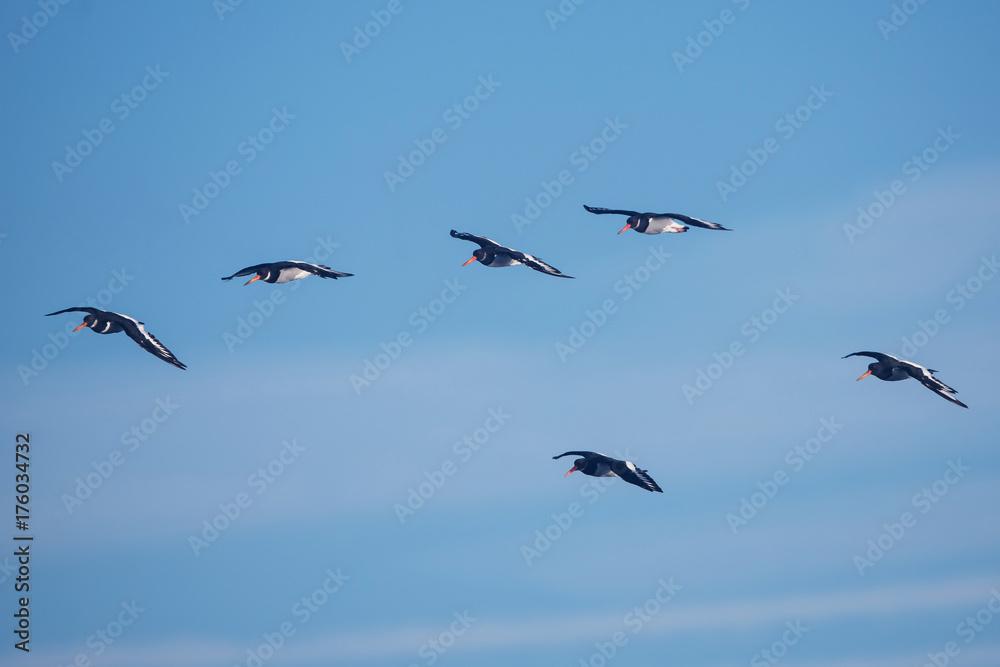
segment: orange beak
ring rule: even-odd
[[[86,327],[87,325],[88,324],[84,323],[75,328],[74,330],[73,328],[73,332],[75,332],[82,328]]]
[[[573,472],[577,471],[579,469],[576,467],[574,467],[568,471],[564,476],[565,477],[572,473]]]
[[[630,224],[626,224],[626,226],[621,229],[618,233],[619,234],[620,234],[629,229],[630,229],[631,225]]]
[[[245,283],[244,286],[248,285],[253,282],[260,279],[261,277],[262,276],[258,275],[253,278]]]
[[[473,256],[473,257],[468,260],[464,263],[462,264],[462,268],[463,267],[474,261],[476,261],[476,257]]]
[[[857,377],[857,381],[863,379],[871,374],[872,372],[873,371],[869,370],[868,371],[858,378]]]

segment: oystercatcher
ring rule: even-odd
[[[452,237],[476,243],[481,247],[474,251],[472,257],[461,266],[465,266],[475,260],[489,267],[504,267],[521,264],[540,272],[557,277],[574,278],[571,276],[565,275],[555,268],[536,257],[502,246],[488,238],[451,230],[450,234]]]
[[[227,281],[233,278],[256,274],[256,276],[243,285],[245,286],[257,280],[263,280],[269,283],[285,283],[304,278],[310,275],[316,275],[320,277],[334,279],[353,276],[353,274],[338,272],[333,270],[326,266],[297,261],[280,261],[271,263],[260,264],[245,268],[228,277],[223,277],[222,280]]]
[[[732,231],[718,224],[679,214],[671,213],[658,214],[654,213],[642,213],[634,211],[609,209],[584,205],[585,210],[595,214],[617,214],[629,216],[626,225],[617,233],[620,234],[630,228],[643,234],[680,233],[688,231],[688,225],[714,230]]]
[[[110,334],[123,331],[144,349],[159,358],[181,369],[186,369],[186,365],[182,363],[150,333],[144,327],[144,323],[125,315],[88,307],[74,307],[47,314],[46,316],[56,315],[68,312],[86,312],[83,323],[75,328],[74,332],[86,326],[100,334]]]
[[[868,371],[856,380],[860,380],[871,374],[884,381],[898,381],[910,378],[916,379],[926,387],[947,400],[964,408],[969,407],[952,396],[958,392],[932,376],[937,371],[926,368],[908,361],[898,359],[890,355],[876,352],[862,351],[843,356],[844,359],[853,356],[866,356],[878,360],[868,365]]]
[[[630,483],[652,492],[662,492],[661,488],[647,475],[647,471],[637,468],[632,462],[619,460],[612,458],[600,453],[588,451],[571,451],[552,458],[557,459],[569,455],[577,455],[583,457],[574,460],[574,467],[567,472],[564,477],[575,471],[579,471],[587,475],[597,477],[604,477],[617,476]]]

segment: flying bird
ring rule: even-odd
[[[612,458],[600,453],[588,451],[570,451],[554,457],[556,459],[570,455],[575,455],[583,457],[575,460],[574,465],[563,477],[568,475],[575,471],[579,471],[587,475],[597,477],[608,477],[617,476],[630,483],[652,492],[662,492],[661,488],[647,475],[647,471],[637,468],[632,462],[619,460]]]
[[[450,230],[451,237],[473,242],[479,245],[479,249],[473,251],[473,256],[461,266],[466,265],[476,260],[488,267],[505,267],[520,264],[549,275],[566,278],[574,278],[571,276],[565,275],[555,268],[536,257],[502,246],[488,238]]]
[[[862,351],[847,355],[843,358],[854,356],[866,356],[878,360],[868,365],[868,371],[856,380],[860,380],[871,374],[884,381],[898,381],[913,378],[919,381],[926,387],[947,400],[964,408],[969,407],[953,396],[957,391],[932,376],[937,371],[923,367],[908,361],[898,359],[890,355],[876,352]]]
[[[144,323],[125,315],[88,307],[74,307],[47,314],[46,316],[56,315],[68,312],[86,312],[83,323],[75,328],[74,332],[86,326],[100,334],[110,334],[124,331],[127,335],[144,349],[159,358],[181,369],[186,369],[186,365],[182,363],[163,345],[150,333],[144,327]]]
[[[254,278],[246,282],[244,286],[258,280],[264,280],[265,282],[281,284],[304,278],[310,275],[334,279],[353,276],[353,274],[338,272],[333,270],[326,266],[297,261],[281,261],[250,266],[228,277],[223,277],[222,280],[227,281],[233,278],[257,274]]]
[[[679,214],[671,213],[658,214],[654,213],[642,213],[634,211],[609,209],[584,205],[585,210],[595,214],[617,214],[629,216],[626,225],[617,233],[620,234],[630,228],[643,234],[680,233],[688,231],[688,225],[714,230],[732,231],[718,224]]]

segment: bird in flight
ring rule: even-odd
[[[88,307],[74,307],[47,314],[46,316],[56,315],[68,312],[86,312],[83,323],[75,328],[74,332],[86,326],[101,334],[110,334],[124,331],[127,335],[144,349],[155,356],[181,369],[186,369],[186,365],[182,363],[163,345],[150,333],[145,328],[143,323],[125,315]]]
[[[450,230],[450,236],[475,243],[481,247],[473,251],[473,257],[466,261],[462,267],[476,260],[488,267],[506,267],[521,264],[540,272],[558,277],[573,278],[572,276],[565,275],[555,268],[536,257],[513,249],[502,246],[488,238]]]
[[[226,282],[235,277],[241,277],[256,274],[254,278],[246,282],[244,286],[256,281],[261,280],[270,283],[282,284],[314,275],[324,278],[330,278],[334,279],[353,276],[353,274],[338,272],[333,270],[326,266],[297,261],[278,261],[280,262],[266,263],[247,267],[230,276],[221,278]]]
[[[600,453],[589,451],[570,451],[552,458],[557,459],[570,455],[576,455],[582,457],[575,460],[574,465],[563,477],[567,476],[573,472],[579,471],[587,475],[597,477],[610,477],[617,476],[630,483],[652,492],[662,492],[662,490],[651,477],[649,477],[646,470],[639,469],[635,464],[629,461],[618,460]]]
[[[732,231],[721,225],[680,214],[670,213],[657,214],[653,213],[642,213],[635,211],[602,208],[583,205],[586,210],[595,214],[616,214],[629,216],[625,226],[618,233],[619,235],[630,228],[643,234],[680,233],[688,231],[688,225],[714,230]]]
[[[862,351],[846,355],[842,358],[857,356],[866,356],[878,360],[869,364],[867,372],[856,380],[860,380],[871,374],[884,381],[898,381],[913,378],[917,380],[926,387],[947,400],[964,408],[969,407],[953,396],[957,391],[931,375],[937,371],[926,368],[908,361],[898,359],[890,355],[876,352]]]

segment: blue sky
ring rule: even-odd
[[[989,2],[693,3],[306,3],[7,2],[0,11],[5,36],[4,215],[0,230],[5,328],[0,386],[7,453],[0,491],[13,496],[15,435],[30,432],[31,652],[13,648],[14,558],[0,557],[5,664],[22,665],[594,665],[922,665],[936,659],[967,667],[1000,663],[1000,472],[997,371],[1000,140],[996,131],[998,7]],[[119,335],[67,334],[82,319],[43,314],[88,302],[140,319],[189,369],[180,372]],[[868,361],[843,354],[875,349],[933,367],[971,409],[950,405],[914,382],[857,381]],[[663,495],[565,472],[573,463],[550,457],[580,448],[630,457],[664,488]],[[691,214],[733,229],[670,235],[615,234],[625,219],[588,214],[581,205]],[[460,267],[476,246],[448,237],[449,229],[483,235],[542,258],[576,280],[557,280],[525,268]],[[355,277],[274,285],[219,281],[244,266],[286,259],[317,261]]]

